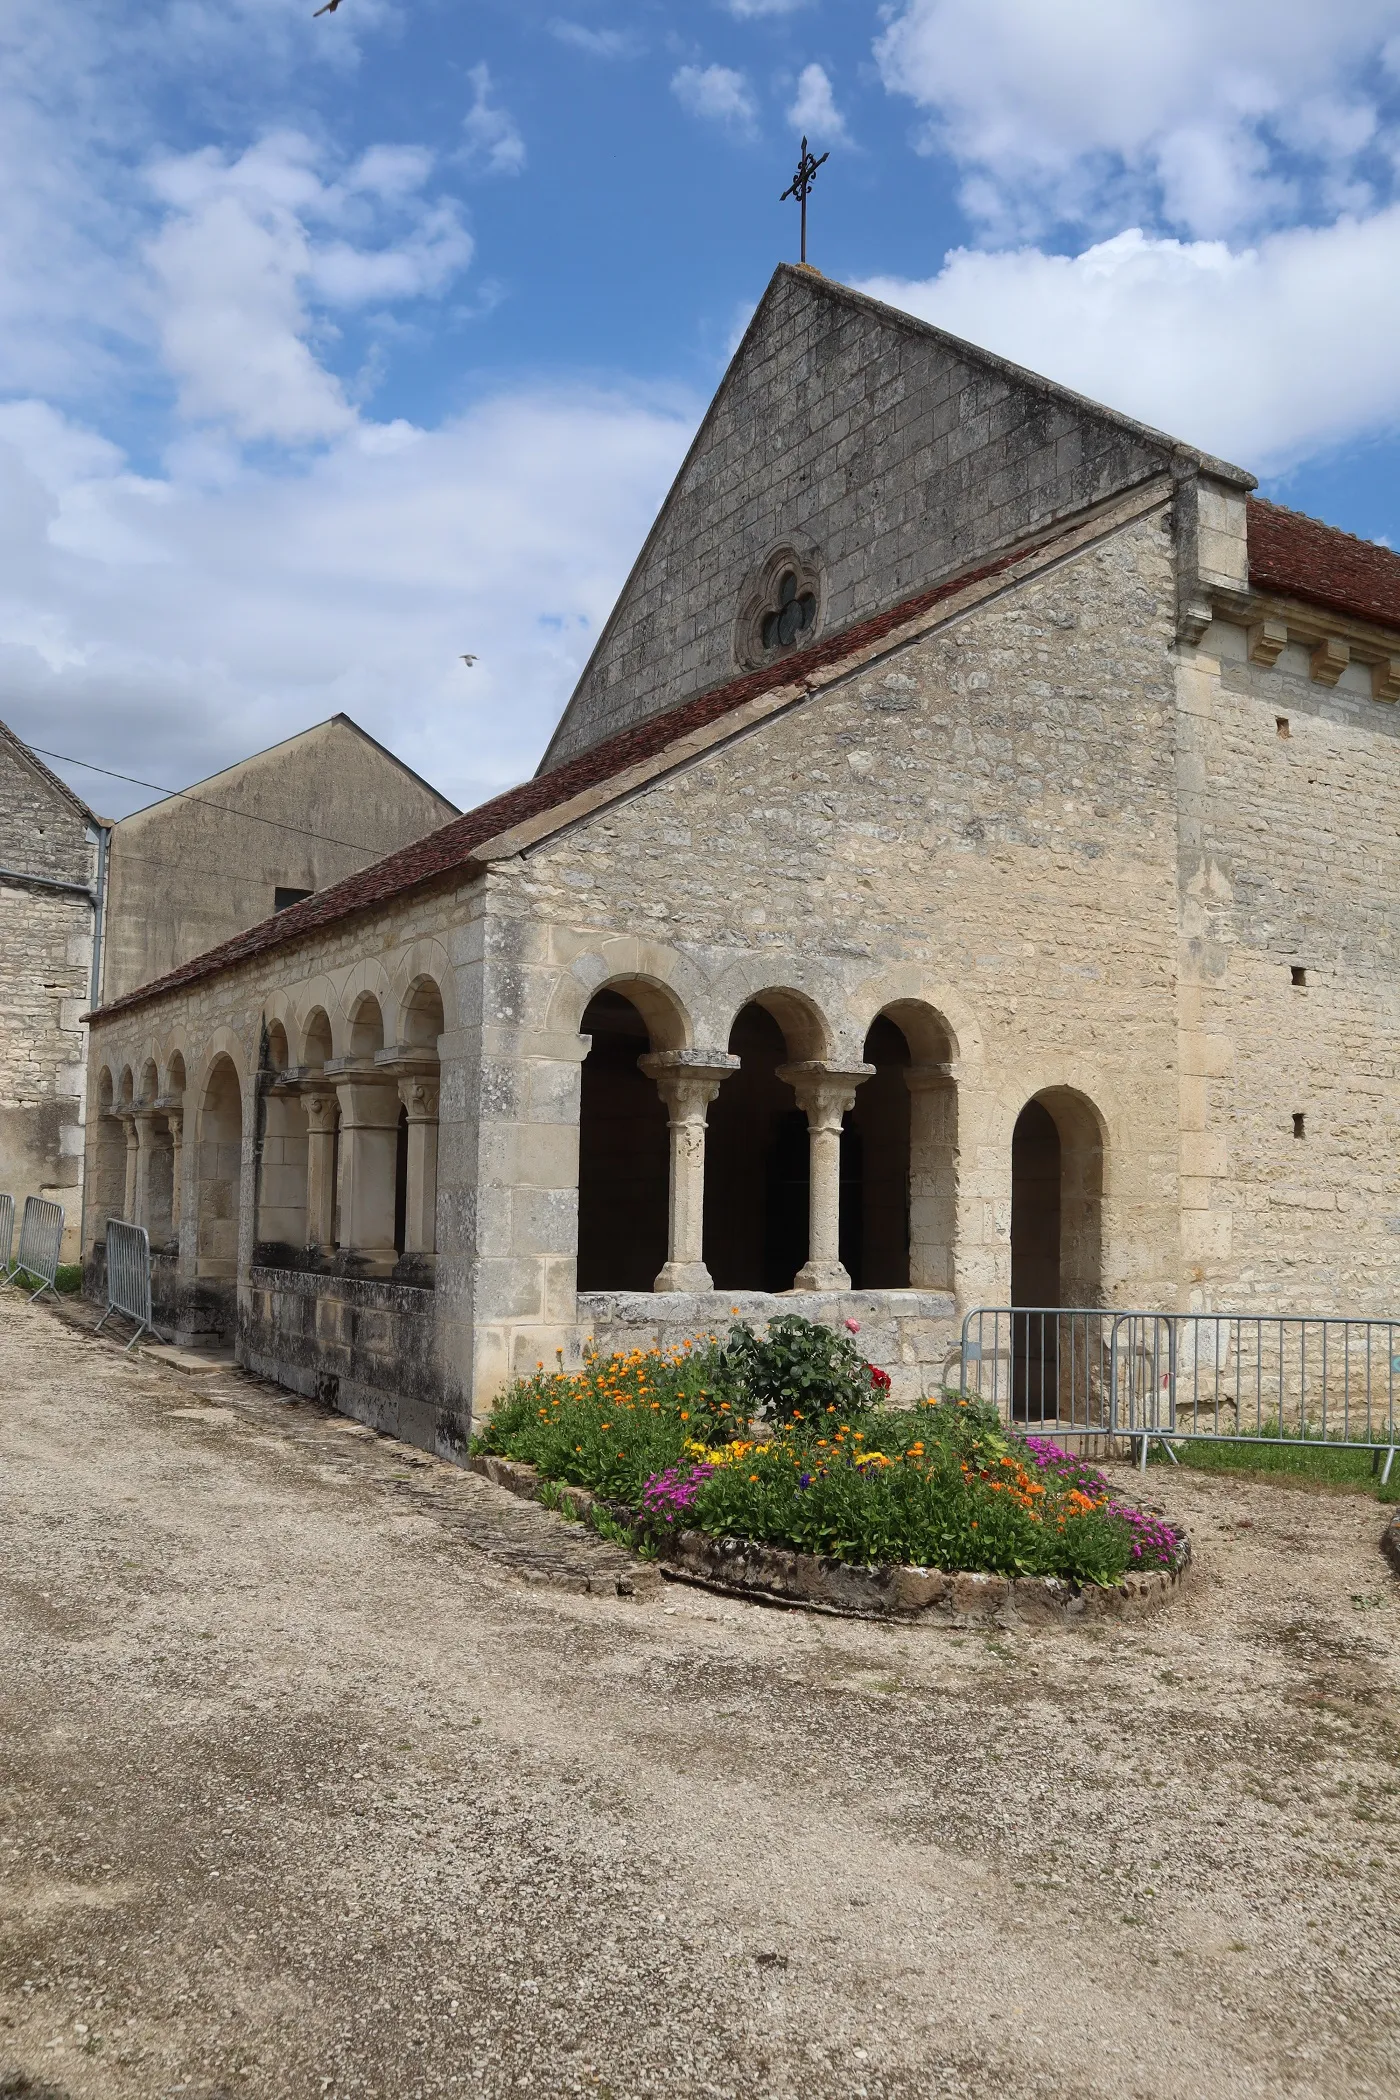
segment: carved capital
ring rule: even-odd
[[[436,1079],[414,1077],[398,1081],[398,1097],[407,1114],[410,1124],[436,1122],[438,1117],[440,1086]]]
[[[740,1069],[740,1059],[721,1053],[689,1052],[656,1052],[638,1059],[639,1070],[653,1079],[674,1123],[703,1123],[708,1106],[715,1098],[724,1080]]]
[[[334,1131],[338,1109],[338,1098],[334,1089],[328,1088],[310,1092],[302,1096],[309,1132],[324,1134]]]
[[[777,1078],[792,1086],[799,1106],[807,1115],[811,1130],[840,1130],[843,1117],[852,1108],[858,1086],[875,1073],[875,1066],[864,1063],[843,1067],[816,1060],[781,1065],[776,1072]]]

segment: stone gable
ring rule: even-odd
[[[789,547],[814,576],[819,606],[810,639],[859,621],[1067,516],[1199,455],[902,313],[799,269],[782,267],[771,283],[549,747],[543,770],[751,666],[736,625],[750,588],[762,593],[764,564],[775,548]]]

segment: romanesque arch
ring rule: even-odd
[[[954,1287],[957,1201],[957,1137],[956,1040],[946,1017],[925,1001],[905,997],[889,1002],[871,1021],[862,1046],[862,1060],[876,1069],[857,1090],[842,1137],[842,1259],[858,1289],[915,1288],[952,1291]]]
[[[124,1217],[127,1149],[125,1131],[116,1113],[117,1084],[110,1069],[104,1065],[97,1077],[97,1111],[90,1213],[92,1219],[91,1238],[96,1241],[104,1236],[108,1219]]]
[[[206,1079],[199,1111],[196,1175],[197,1205],[196,1273],[202,1278],[236,1280],[238,1270],[243,1119],[240,1078],[229,1054],[216,1055]]]
[[[706,1151],[704,1257],[716,1289],[788,1290],[808,1257],[810,1208],[809,1125],[790,1083],[778,1075],[788,1066],[827,1058],[833,1035],[824,1013],[808,995],[789,986],[761,986],[734,1014],[725,1048],[740,1061],[738,1070],[722,1084],[710,1110]]]
[[[276,1077],[289,1071],[292,1059],[287,1029],[279,1017],[266,1022],[263,1041],[262,1082],[259,1100],[262,1125],[257,1178],[258,1200],[255,1260],[263,1264],[286,1265],[306,1243],[307,1235],[308,1126],[306,1112],[299,1096],[290,1086],[277,1086]]]
[[[1012,1132],[1011,1303],[1019,1312],[1013,1323],[1013,1393],[1018,1412],[1028,1419],[1051,1419],[1058,1414],[1062,1322],[1038,1316],[1039,1308],[1092,1308],[1103,1304],[1103,1218],[1105,1126],[1099,1111],[1085,1094],[1064,1085],[1042,1089],[1023,1106]]]
[[[579,1166],[577,1273],[579,1290],[651,1290],[668,1254],[667,1210],[669,1179],[667,1114],[654,1079],[642,1070],[639,1061],[654,1052],[677,1049],[685,1042],[688,1022],[673,993],[665,986],[628,976],[596,989],[580,1017],[580,1033],[590,1038],[580,1077]]]

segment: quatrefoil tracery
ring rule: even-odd
[[[812,589],[800,589],[798,576],[790,569],[784,572],[778,584],[776,605],[764,615],[761,625],[761,638],[764,651],[775,651],[791,647],[815,623],[817,608],[816,594]]]

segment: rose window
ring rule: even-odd
[[[816,618],[817,604],[815,593],[810,589],[800,589],[797,575],[790,569],[783,573],[778,584],[776,605],[763,616],[761,627],[762,648],[771,652],[791,648],[813,624]]]

